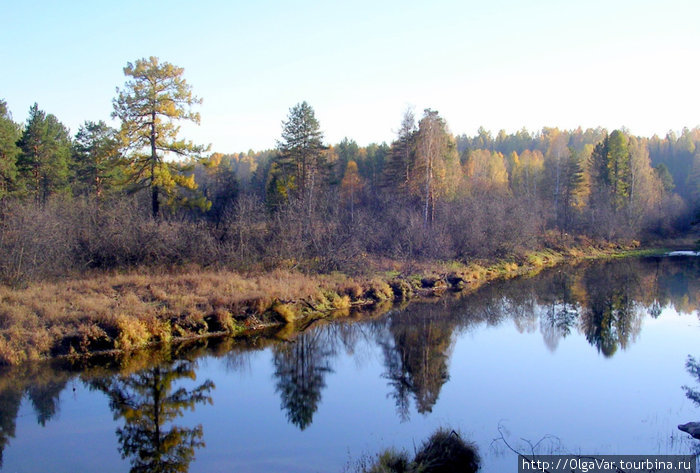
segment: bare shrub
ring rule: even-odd
[[[53,201],[44,206],[38,205],[32,202],[23,203],[13,202],[11,208],[5,208],[0,223],[0,278],[7,283],[16,284],[35,279],[63,274],[71,266],[73,229],[60,202]]]

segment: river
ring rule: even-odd
[[[686,367],[690,356],[700,357],[698,305],[700,301],[700,257],[681,256],[596,262],[552,269],[533,277],[493,283],[472,294],[454,294],[429,302],[418,302],[374,315],[364,314],[313,323],[299,333],[289,329],[244,341],[210,339],[165,351],[143,351],[116,359],[30,364],[6,370],[0,377],[0,472],[126,472],[155,471],[210,472],[351,472],[381,450],[392,447],[412,452],[439,426],[451,428],[478,447],[484,472],[517,471],[515,450],[545,454],[700,454],[700,442],[677,429],[678,424],[700,420],[700,408],[690,397],[700,391],[700,380]]]

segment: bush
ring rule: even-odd
[[[466,442],[454,431],[448,431],[444,429],[439,429],[424,443],[414,458],[412,471],[428,473],[467,473],[479,471],[480,459],[476,447],[472,444]]]
[[[408,455],[404,452],[398,452],[393,449],[388,449],[378,455],[375,461],[368,465],[362,460],[356,465],[356,471],[363,473],[470,473],[477,472],[480,467],[480,458],[476,446],[463,440],[457,432],[441,428],[431,435],[423,444],[416,454],[413,460],[409,461]]]

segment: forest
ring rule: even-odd
[[[5,102],[0,99],[0,282],[15,284],[98,271],[151,267],[226,268],[236,270],[291,268],[314,273],[365,271],[374,261],[471,260],[512,257],[557,242],[661,239],[687,232],[697,223],[700,207],[700,127],[651,137],[634,136],[629,130],[543,128],[539,131],[491,132],[481,128],[475,136],[455,135],[436,109],[397,111],[397,132],[393,142],[361,146],[349,137],[336,144],[327,143],[312,106],[304,101],[290,107],[275,149],[237,153],[213,152],[180,136],[180,122],[200,123],[196,107],[201,102],[183,76],[185,70],[151,56],[128,64],[124,69],[127,80],[112,102],[117,129],[102,121],[85,121],[74,134],[54,115],[33,104],[24,123],[15,121]]]

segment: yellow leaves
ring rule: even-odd
[[[223,154],[219,153],[213,153],[210,157],[203,162],[204,166],[214,169],[218,168],[221,164],[223,156]]]
[[[174,181],[181,187],[186,189],[193,190],[197,189],[197,185],[194,178],[194,175],[185,176],[180,174],[174,175]]]
[[[154,174],[152,182],[152,186],[155,186],[163,189],[167,191],[173,190],[177,182],[176,180],[179,176],[172,174],[168,165],[164,163],[159,163],[154,169]]]
[[[294,176],[291,176],[287,178],[281,178],[275,181],[275,190],[284,201],[288,199],[291,193],[296,190],[297,186],[296,185]]]
[[[364,188],[364,183],[358,172],[358,167],[356,161],[350,160],[347,165],[345,173],[341,183],[341,198],[346,202],[353,204],[357,201],[358,194]]]
[[[491,152],[487,150],[475,150],[470,153],[465,166],[465,173],[475,186],[480,187],[506,187],[508,183],[508,174],[504,157],[500,152]]]
[[[544,169],[544,157],[539,150],[531,151],[525,149],[519,157],[518,161],[513,167],[511,171],[511,184],[513,192],[518,195],[523,195],[534,196],[542,180]]]

